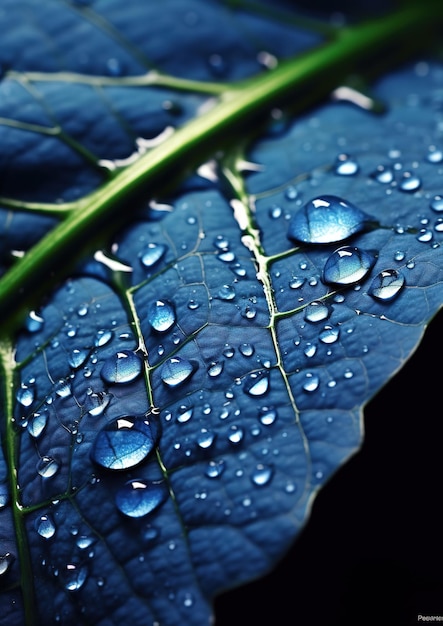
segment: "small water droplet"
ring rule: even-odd
[[[420,178],[416,175],[410,172],[404,172],[402,178],[399,185],[399,189],[406,192],[413,192],[418,190],[421,186],[422,182]]]
[[[292,289],[298,289],[302,287],[306,280],[306,278],[302,277],[304,278],[294,276],[290,281],[288,286]]]
[[[299,242],[318,244],[327,244],[341,241],[366,229],[367,225],[374,222],[372,218],[349,202],[338,197],[329,195],[325,195],[313,199],[294,215],[289,223],[288,234],[289,238]]]
[[[16,394],[16,399],[22,406],[27,407],[31,406],[34,400],[35,396],[35,383],[28,383],[22,382]]]
[[[243,440],[244,432],[242,428],[235,425],[230,426],[230,431],[228,437],[229,441],[234,444],[238,444]]]
[[[270,481],[272,477],[273,473],[273,467],[268,465],[258,464],[255,469],[251,476],[251,482],[257,486],[263,486],[267,485]]]
[[[68,362],[71,368],[77,369],[83,365],[86,361],[89,355],[89,350],[85,349],[73,349],[68,356]]]
[[[61,462],[57,459],[53,457],[49,456],[42,456],[37,465],[37,471],[40,476],[45,479],[53,477],[59,471],[61,466]]]
[[[208,368],[207,372],[210,377],[214,378],[218,376],[222,373],[224,367],[224,363],[223,361],[219,361],[217,362],[212,362]]]
[[[0,554],[0,576],[2,576],[7,573],[7,572],[15,560],[15,556],[11,553],[8,552],[4,554]]]
[[[258,417],[260,422],[264,425],[269,426],[273,424],[276,420],[278,416],[277,410],[273,407],[264,406],[260,408]]]
[[[398,262],[400,262],[404,260],[405,258],[405,253],[402,251],[399,250],[394,253],[394,260]]]
[[[218,294],[219,298],[223,300],[229,301],[234,299],[236,295],[235,289],[233,286],[225,284],[219,289]]]
[[[64,379],[61,379],[56,382],[54,386],[55,392],[59,397],[64,398],[70,397],[72,393],[71,384],[68,380]]]
[[[94,342],[94,346],[97,347],[101,347],[107,344],[112,338],[114,334],[112,330],[103,329],[99,329],[95,337]]]
[[[160,333],[163,333],[169,330],[173,325],[176,319],[174,306],[168,301],[157,300],[149,305],[148,309],[147,318],[149,323],[154,330]]]
[[[90,415],[94,417],[101,415],[109,404],[111,399],[111,396],[105,392],[92,392],[88,397],[86,403],[87,410]]]
[[[150,269],[154,266],[163,258],[165,254],[167,249],[167,245],[151,242],[144,247],[139,254],[139,258],[142,265],[146,268]]]
[[[308,392],[312,392],[316,390],[318,388],[319,384],[319,377],[315,374],[308,372],[305,376],[305,381],[303,385],[303,389]]]
[[[205,449],[211,447],[215,440],[215,434],[212,432],[206,429],[202,429],[199,434],[197,438],[197,443],[200,448]]]
[[[30,311],[25,321],[25,326],[29,333],[34,333],[38,332],[43,329],[44,323],[44,318],[40,314],[35,311]]]
[[[196,365],[186,359],[179,357],[172,357],[166,360],[161,369],[161,376],[163,383],[169,387],[175,387],[182,384],[190,378],[196,369]]]
[[[146,416],[134,416],[124,415],[113,420],[104,426],[96,436],[91,449],[91,459],[100,466],[113,470],[123,470],[137,465],[146,459],[154,447],[156,434]]]
[[[33,438],[37,438],[41,435],[45,428],[47,424],[48,420],[48,413],[47,409],[43,408],[42,410],[33,414],[28,421],[27,425],[27,429],[29,433]]]
[[[441,163],[443,160],[443,151],[432,144],[428,149],[428,152],[426,156],[426,160],[431,163]]]
[[[87,566],[83,564],[77,563],[68,563],[60,570],[59,574],[64,586],[65,590],[72,592],[76,592],[82,587],[86,580],[89,572]]]
[[[265,394],[269,391],[270,385],[269,374],[265,372],[261,372],[255,373],[255,372],[247,376],[245,382],[244,391],[247,395],[256,397],[257,396],[261,396]]]
[[[371,296],[378,300],[385,301],[389,301],[396,297],[403,287],[405,283],[405,279],[402,273],[394,269],[389,269],[381,272],[374,278],[368,291]]]
[[[419,242],[425,243],[430,242],[433,238],[433,234],[431,230],[426,228],[421,228],[423,229],[420,229],[419,233],[416,238]]]
[[[242,355],[246,357],[250,357],[254,355],[255,349],[253,345],[249,343],[244,343],[239,346],[239,350]]]
[[[179,407],[178,412],[177,418],[176,418],[179,423],[184,423],[190,420],[193,415],[194,410],[193,407],[188,407],[184,405]]]
[[[284,194],[286,199],[290,201],[291,201],[295,200],[298,196],[298,192],[296,188],[292,185],[289,185],[285,190]]]
[[[314,356],[315,355],[317,351],[317,347],[315,344],[307,343],[304,349],[304,353],[306,357],[310,358]]]
[[[274,205],[269,208],[269,217],[272,219],[277,219],[281,217],[283,213],[283,211],[281,207],[277,205]]]
[[[35,520],[35,528],[38,534],[45,539],[49,539],[53,537],[56,532],[56,528],[54,522],[52,518],[49,514],[43,514]]]
[[[375,179],[378,182],[382,184],[391,184],[394,180],[394,173],[391,167],[381,165],[376,168],[375,172],[372,173],[371,177]]]
[[[439,195],[435,195],[431,201],[430,204],[431,209],[435,211],[436,212],[442,212],[443,210],[443,197]]]
[[[326,262],[323,271],[323,279],[325,283],[329,284],[348,285],[353,284],[363,279],[370,271],[374,265],[376,260],[376,254],[372,251],[368,251],[355,247],[345,246],[333,252]]]
[[[206,476],[210,478],[216,478],[220,476],[224,472],[225,468],[225,461],[222,459],[218,460],[213,460],[209,461],[205,471]]]
[[[334,343],[338,340],[340,332],[338,328],[336,328],[329,326],[325,326],[323,330],[319,333],[319,339],[322,343],[326,344],[330,344]]]
[[[306,307],[304,313],[304,319],[312,323],[317,323],[324,320],[328,318],[330,314],[330,310],[327,305],[320,301],[313,301],[308,305]]]
[[[141,374],[142,368],[142,361],[133,351],[127,350],[121,350],[107,359],[104,363],[101,372],[101,376],[106,383],[113,384],[123,384],[131,382],[137,378]]]
[[[140,479],[134,479],[125,483],[125,485],[117,491],[115,500],[117,508],[125,515],[132,518],[139,518],[148,515],[154,511],[168,499],[168,491],[163,481],[148,481]]]
[[[335,174],[343,176],[352,176],[358,173],[359,169],[357,161],[346,154],[341,154],[336,158],[335,169]]]

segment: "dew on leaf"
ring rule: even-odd
[[[180,357],[171,357],[165,361],[161,369],[161,379],[165,385],[172,388],[182,384],[188,380],[196,370],[196,365],[192,363],[188,360]]]
[[[217,258],[221,261],[225,263],[230,263],[234,261],[236,257],[235,256],[234,252],[233,252],[229,250],[222,250],[217,256]]]
[[[235,425],[230,426],[230,431],[228,435],[228,439],[231,443],[235,444],[238,444],[243,440],[244,432],[242,428]]]
[[[48,420],[48,413],[47,409],[43,408],[42,410],[33,414],[29,419],[27,423],[27,429],[30,435],[34,438],[38,438],[43,432],[47,424]]]
[[[53,477],[59,471],[61,466],[61,462],[57,459],[53,457],[49,456],[44,456],[39,459],[37,466],[37,471],[39,475],[43,478],[47,479]]]
[[[443,210],[443,197],[439,195],[435,195],[431,201],[430,204],[430,208],[434,210],[436,212],[442,212]]]
[[[373,280],[369,288],[368,293],[375,299],[383,301],[390,301],[398,295],[405,283],[405,279],[402,273],[394,269],[388,269],[379,273]]]
[[[253,356],[255,350],[253,345],[249,343],[244,343],[239,346],[239,351],[243,356],[248,357]]]
[[[205,471],[206,476],[210,478],[218,478],[224,472],[225,468],[225,461],[222,459],[218,460],[213,460],[209,461]]]
[[[270,483],[273,473],[273,467],[268,465],[258,464],[253,472],[250,477],[253,484],[257,486],[264,486]]]
[[[421,186],[422,182],[420,178],[416,175],[409,172],[404,172],[402,179],[399,184],[399,189],[405,192],[413,192],[418,190]]]
[[[394,173],[391,167],[381,165],[376,168],[375,172],[372,173],[371,177],[375,179],[378,182],[382,184],[391,184],[394,180]]]
[[[35,528],[37,532],[41,537],[45,539],[49,539],[53,537],[56,532],[56,528],[54,522],[52,518],[49,514],[43,514],[35,520]]]
[[[87,535],[81,534],[83,535],[78,535],[75,542],[76,546],[81,550],[85,550],[89,548],[94,544],[96,540],[94,537]]]
[[[405,258],[405,253],[402,251],[399,250],[394,253],[394,260],[400,262],[404,260]]]
[[[375,252],[361,249],[356,247],[345,246],[333,252],[327,260],[324,267],[323,274],[323,279],[326,284],[347,285],[353,284],[360,281],[367,275],[374,265],[376,260],[376,256]]]
[[[88,569],[85,564],[75,563],[68,563],[60,570],[59,575],[65,590],[71,592],[77,592],[84,584],[88,576]]]
[[[313,301],[308,305],[306,307],[304,313],[304,319],[312,323],[317,323],[324,320],[328,318],[330,314],[330,310],[327,305],[320,301]]]
[[[164,256],[168,247],[164,245],[165,244],[152,242],[145,246],[139,255],[140,261],[141,264],[148,269],[150,269],[160,261]]]
[[[330,344],[334,343],[338,340],[340,332],[338,328],[333,327],[329,326],[325,326],[323,330],[319,334],[319,339],[322,343],[326,344]]]
[[[111,399],[111,396],[105,392],[93,392],[88,395],[86,402],[86,407],[89,414],[94,417],[101,415],[109,404]]]
[[[233,357],[235,353],[235,349],[231,346],[228,344],[226,344],[223,351],[223,356],[225,356],[227,358],[231,358]]]
[[[197,437],[197,444],[200,448],[205,449],[211,447],[215,440],[215,434],[212,432],[206,429],[202,429]]]
[[[285,190],[284,194],[286,199],[290,201],[291,201],[295,200],[298,196],[298,192],[296,188],[292,185],[289,185]]]
[[[15,560],[15,556],[11,553],[7,552],[3,554],[0,554],[0,576],[2,576],[7,573],[7,572]]]
[[[89,350],[85,349],[73,349],[68,356],[68,362],[71,368],[77,369],[83,365],[86,361],[89,355]]]
[[[148,481],[141,479],[132,479],[124,484],[116,493],[115,500],[117,508],[125,515],[132,518],[138,518],[146,516],[156,510],[161,504],[165,502],[168,496],[168,491],[163,481]]]
[[[234,299],[236,295],[236,292],[234,287],[226,284],[221,287],[220,288],[218,292],[218,297],[222,300],[228,301]]]
[[[124,470],[137,465],[146,459],[153,449],[155,442],[155,435],[146,416],[137,416],[123,415],[106,424],[98,433],[91,448],[91,459],[97,464],[107,469],[116,470]]]
[[[426,156],[426,160],[430,163],[441,163],[443,160],[443,151],[435,146],[436,145],[431,145],[428,147],[428,151]]]
[[[222,372],[224,367],[224,362],[222,361],[213,361],[209,366],[207,371],[209,376],[212,378],[218,377]]]
[[[28,383],[22,382],[16,393],[16,399],[22,406],[27,407],[31,406],[34,400],[35,396],[35,385],[32,383]]]
[[[35,311],[30,311],[27,316],[25,322],[25,326],[29,333],[35,333],[41,331],[44,325],[44,318],[40,314]]]
[[[368,224],[375,221],[370,216],[346,200],[330,195],[323,195],[311,200],[293,216],[289,223],[287,237],[298,242],[317,244],[328,244],[344,240],[366,229]]]
[[[314,356],[316,354],[317,350],[317,348],[315,344],[307,343],[304,349],[304,353],[306,357],[310,358]]]
[[[306,280],[306,278],[302,277],[304,278],[294,276],[290,281],[288,286],[292,289],[298,289],[302,287]]]
[[[10,500],[10,497],[8,487],[6,483],[1,481],[0,486],[0,510],[6,506],[7,506]]]
[[[269,426],[275,423],[278,416],[277,410],[273,407],[264,406],[260,408],[258,417],[260,422],[264,425]]]
[[[169,301],[158,300],[149,304],[147,315],[148,322],[155,331],[161,333],[168,331],[172,327],[175,322],[176,317],[175,314],[175,310],[173,306]]]
[[[346,154],[341,154],[336,158],[335,169],[334,168],[335,174],[342,176],[353,176],[359,172],[359,166],[357,161]]]
[[[315,374],[308,372],[305,376],[305,381],[303,384],[303,389],[307,392],[312,392],[316,390],[318,388],[319,384],[319,377]]]
[[[192,418],[194,410],[193,407],[181,406],[178,410],[178,414],[176,420],[180,423],[184,423],[188,421]]]
[[[65,379],[59,379],[55,384],[54,388],[57,395],[62,398],[66,398],[70,396],[72,394],[72,390],[71,385],[69,381]]]
[[[94,346],[97,347],[101,347],[107,344],[112,339],[113,335],[114,334],[112,330],[104,329],[99,329],[96,334],[94,341]]]
[[[268,213],[270,218],[273,219],[277,219],[281,217],[283,213],[283,211],[281,207],[277,205],[272,205],[269,209]]]
[[[101,370],[101,376],[106,383],[113,384],[125,384],[133,381],[141,374],[142,368],[142,361],[133,351],[127,350],[121,350],[107,359],[106,359]]]
[[[244,391],[247,395],[256,397],[257,396],[262,396],[268,392],[270,385],[269,374],[261,372],[249,374],[245,381]]]
[[[426,243],[430,242],[433,238],[433,234],[431,230],[426,228],[422,228],[424,229],[420,229],[419,233],[416,238],[419,242]]]

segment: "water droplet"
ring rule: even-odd
[[[231,346],[228,344],[226,344],[223,351],[223,356],[225,356],[227,358],[231,358],[233,357],[235,353],[235,349]]]
[[[43,514],[35,520],[35,528],[38,534],[42,537],[46,539],[50,539],[54,536],[56,532],[56,528],[54,522],[52,518],[49,514]]]
[[[206,476],[210,478],[216,478],[220,476],[224,472],[225,468],[225,461],[222,459],[218,460],[211,460],[208,464],[205,471]]]
[[[310,201],[291,218],[288,230],[288,237],[296,241],[315,244],[327,244],[341,241],[364,230],[368,224],[374,221],[371,217],[347,201],[335,196],[326,195],[317,197]]]
[[[228,437],[229,441],[234,444],[238,444],[243,440],[244,432],[242,428],[235,425],[230,426],[230,431]]]
[[[430,203],[430,207],[436,212],[442,212],[443,210],[443,197],[439,195],[435,195]]]
[[[291,185],[286,188],[286,189],[284,193],[286,199],[290,201],[291,201],[295,200],[298,196],[298,192],[296,188],[292,185]]]
[[[37,465],[37,471],[40,476],[45,479],[53,477],[59,471],[61,466],[61,462],[57,459],[53,457],[49,456],[42,456]]]
[[[339,336],[340,329],[329,326],[325,326],[323,330],[319,333],[319,339],[322,343],[326,344],[330,344],[334,343],[338,340]]]
[[[274,205],[270,207],[269,211],[269,215],[271,219],[277,219],[281,217],[283,213],[283,211],[281,207],[277,205]]]
[[[141,263],[144,267],[149,269],[156,265],[164,256],[167,249],[167,245],[152,242],[148,244],[142,250],[139,254],[139,258]]]
[[[225,284],[219,289],[218,294],[219,298],[223,300],[229,301],[234,299],[236,295],[235,288],[230,285]]]
[[[43,408],[42,410],[33,414],[28,421],[27,425],[27,429],[29,433],[32,437],[37,438],[41,435],[45,428],[47,424],[48,420],[48,413],[47,409]]]
[[[315,344],[307,343],[307,344],[304,349],[304,353],[306,357],[310,358],[314,356],[316,353],[317,352],[317,348]]]
[[[154,330],[160,333],[166,332],[172,327],[175,322],[175,310],[172,304],[167,301],[157,300],[149,305],[147,316],[148,321]]]
[[[86,535],[78,535],[75,542],[78,548],[82,550],[85,550],[89,548],[94,544],[96,540],[94,537]]]
[[[8,504],[10,500],[9,492],[7,484],[3,482],[4,483],[0,483],[0,509],[1,509],[8,505]]]
[[[292,289],[298,289],[302,287],[306,280],[306,278],[296,277],[296,276],[291,279],[289,283],[289,287]]]
[[[260,408],[259,415],[259,421],[264,425],[269,426],[273,424],[276,420],[278,415],[277,410],[273,407],[264,406]]]
[[[104,363],[101,371],[101,375],[104,381],[110,384],[122,384],[131,382],[137,378],[141,373],[142,369],[142,361],[133,351],[127,350],[122,350],[107,359]]]
[[[243,309],[241,313],[242,317],[246,319],[251,320],[255,318],[257,313],[256,307],[251,304],[246,304]]]
[[[104,329],[99,329],[95,337],[94,342],[94,346],[97,347],[101,347],[107,344],[112,338],[114,333],[110,330]]]
[[[55,392],[58,396],[62,398],[66,398],[70,396],[72,393],[71,385],[69,381],[65,379],[61,379],[56,382],[54,386]]]
[[[251,482],[257,486],[263,486],[267,485],[270,481],[272,477],[273,473],[273,467],[268,465],[258,464],[255,469],[251,476]]]
[[[255,349],[253,345],[249,343],[244,343],[239,346],[239,350],[242,355],[246,357],[250,357],[254,355]]]
[[[82,587],[86,580],[88,575],[88,570],[87,566],[82,564],[76,563],[69,563],[61,569],[59,574],[64,586],[65,590],[72,592],[76,592]]]
[[[405,258],[405,253],[402,251],[399,250],[394,253],[394,260],[400,262],[404,260]]]
[[[164,364],[161,369],[161,376],[163,383],[169,387],[175,387],[182,384],[190,378],[196,369],[196,365],[186,359],[179,357],[170,357]]]
[[[202,429],[199,434],[197,438],[197,443],[200,448],[205,449],[211,447],[215,440],[215,435],[213,432],[209,431],[206,429]]]
[[[176,418],[179,423],[184,423],[190,420],[193,415],[194,410],[193,407],[188,407],[184,405],[179,407],[178,412],[177,418]]]
[[[335,168],[335,172],[337,175],[348,176],[352,176],[358,173],[359,167],[357,161],[346,154],[341,154],[336,158]]]
[[[394,180],[394,173],[391,167],[387,167],[379,165],[376,170],[371,176],[378,182],[382,184],[391,184]]]
[[[87,359],[89,355],[89,350],[85,349],[73,349],[68,358],[68,363],[73,369],[77,369],[83,365]]]
[[[422,183],[420,178],[416,175],[410,172],[404,172],[401,181],[399,185],[399,189],[406,192],[413,192],[419,189]]]
[[[15,560],[15,559],[14,555],[8,552],[4,554],[0,554],[0,576],[4,575],[9,569]]]
[[[330,310],[327,305],[320,301],[313,301],[308,305],[306,307],[304,313],[304,319],[312,323],[317,323],[324,320],[328,318],[330,314]]]
[[[148,515],[157,509],[168,497],[168,491],[163,481],[148,481],[140,479],[134,479],[125,483],[123,487],[117,491],[115,500],[117,508],[126,516],[134,518],[139,518]]]
[[[33,333],[39,332],[43,328],[44,324],[44,320],[42,316],[35,311],[30,311],[25,321],[25,325],[28,332]]]
[[[27,407],[31,406],[34,400],[35,396],[35,385],[32,383],[28,383],[22,382],[16,394],[16,399],[22,406]]]
[[[371,296],[378,300],[385,301],[389,301],[396,297],[403,287],[405,283],[405,279],[402,273],[394,269],[389,269],[381,272],[374,278],[368,291]]]
[[[236,257],[235,256],[234,252],[233,252],[229,250],[224,250],[218,254],[217,257],[220,261],[227,263],[230,263],[234,261]]]
[[[219,376],[222,372],[224,367],[224,363],[223,361],[220,361],[216,362],[212,362],[208,368],[208,375],[213,378]]]
[[[86,403],[87,409],[89,414],[94,417],[101,415],[109,404],[111,399],[111,396],[105,392],[92,392],[88,397]]]
[[[426,160],[431,163],[441,163],[443,160],[443,151],[432,144],[428,149],[428,152],[426,156]]]
[[[303,385],[303,389],[308,392],[312,392],[316,390],[318,388],[319,384],[319,377],[315,374],[308,372],[305,376],[305,381]]]
[[[353,284],[361,280],[367,275],[374,265],[376,260],[376,254],[372,251],[368,251],[355,247],[345,246],[333,252],[324,265],[323,278],[324,282],[329,284],[348,285]]]
[[[430,242],[433,238],[433,234],[431,230],[426,228],[422,228],[424,229],[420,229],[419,233],[416,238],[419,242],[421,242],[425,243]]]
[[[113,420],[104,426],[96,436],[91,449],[91,459],[100,466],[113,470],[123,470],[137,465],[146,459],[154,447],[156,434],[146,416],[134,416],[124,415]]]
[[[244,392],[248,395],[256,397],[257,396],[261,396],[265,394],[269,391],[270,385],[269,374],[262,372],[255,373],[256,372],[249,374],[245,381]]]

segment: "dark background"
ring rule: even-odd
[[[418,614],[443,616],[443,512],[442,508],[443,448],[443,311],[432,320],[418,349],[402,369],[365,408],[365,439],[361,450],[340,469],[317,496],[310,519],[291,550],[270,575],[220,596],[215,602],[216,626],[406,626],[419,623]]]

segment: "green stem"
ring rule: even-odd
[[[4,318],[15,312],[29,293],[37,294],[36,286],[59,267],[66,270],[66,255],[75,250],[84,242],[95,238],[98,229],[108,223],[126,200],[124,212],[130,212],[130,195],[150,186],[148,193],[190,162],[191,157],[206,155],[222,142],[240,132],[244,135],[245,124],[250,124],[277,106],[281,106],[290,96],[294,99],[300,98],[300,88],[308,88],[318,98],[325,95],[340,81],[344,80],[350,71],[361,67],[362,63],[370,66],[370,60],[403,48],[406,55],[412,48],[412,42],[422,45],[429,43],[432,30],[441,24],[443,17],[443,3],[423,0],[420,4],[414,3],[382,18],[343,29],[335,40],[280,64],[275,69],[236,84],[222,94],[217,105],[179,129],[166,140],[123,169],[96,191],[79,201],[77,209],[72,212],[8,271],[0,281],[0,315]]]
[[[20,572],[21,586],[23,598],[25,626],[30,626],[35,623],[36,616],[35,609],[33,578],[27,535],[22,508],[20,502],[20,489],[17,476],[19,438],[13,418],[13,413],[15,404],[14,391],[15,387],[14,380],[15,365],[14,352],[10,341],[3,338],[0,342],[0,378],[2,386],[3,405],[6,417],[4,435],[5,439],[4,447],[9,475],[9,483],[12,513],[16,537],[16,542],[18,554],[16,555],[20,564]]]

